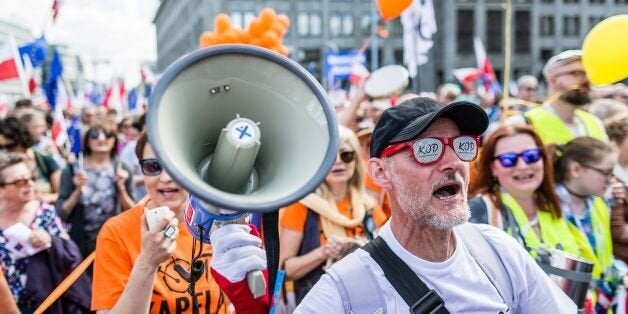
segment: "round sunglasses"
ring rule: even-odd
[[[146,176],[155,176],[160,175],[163,169],[163,168],[158,159],[154,158],[146,158],[148,159],[143,159],[139,161],[141,167],[142,173]]]
[[[477,156],[479,147],[479,136],[469,135],[462,135],[454,137],[429,137],[419,138],[415,140],[390,145],[383,150],[381,154],[382,157],[388,157],[393,155],[407,147],[411,149],[416,162],[422,165],[429,165],[438,162],[444,155],[445,147],[448,146],[452,148],[458,158],[462,161],[469,162],[475,160]]]
[[[527,164],[532,164],[538,162],[542,157],[542,149],[538,148],[531,149],[525,150],[520,153],[514,153],[510,152],[501,154],[494,157],[494,159],[498,160],[503,167],[508,168],[516,166],[520,157]]]

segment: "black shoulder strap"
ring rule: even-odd
[[[408,305],[411,313],[419,314],[420,313],[447,314],[450,312],[444,307],[444,302],[438,294],[433,290],[429,289],[406,263],[395,254],[381,237],[377,237],[361,248],[367,251],[382,269],[387,279]]]

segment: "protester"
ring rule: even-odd
[[[445,308],[452,313],[468,312],[499,313],[576,313],[576,307],[515,241],[500,230],[487,225],[464,225],[454,230],[455,226],[466,223],[469,215],[467,202],[468,162],[476,158],[478,146],[478,137],[488,126],[488,118],[482,109],[472,103],[458,102],[443,106],[427,98],[414,98],[384,112],[373,133],[368,171],[375,182],[387,190],[391,198],[392,218],[381,230],[380,236],[365,247],[370,253],[362,249],[355,251],[333,266],[313,288],[296,310],[297,313],[348,313],[385,312],[396,313],[407,312],[411,305],[395,289],[387,279],[395,275],[382,269],[371,257],[384,255],[400,261],[392,265],[382,262],[388,270],[406,268],[417,276],[405,277],[401,282],[421,281],[443,300]],[[493,265],[498,265],[500,272],[509,278],[504,281],[512,283],[508,289],[497,288],[485,273],[477,258],[481,258]],[[483,242],[492,248],[487,256],[469,255],[474,247],[467,242]],[[467,236],[469,230],[480,232],[474,240]],[[378,294],[363,293],[376,290]],[[436,300],[431,293],[427,299]],[[434,308],[423,308],[427,313]]]
[[[64,167],[66,162],[56,145],[56,143],[47,135],[48,131],[48,125],[46,120],[46,116],[43,112],[32,109],[22,111],[17,117],[24,127],[26,128],[33,138],[34,142],[33,148],[45,155],[50,155],[60,167]]]
[[[471,217],[470,221],[476,223],[488,223],[504,230],[514,237],[533,257],[537,257],[537,249],[557,249],[568,252],[577,256],[581,255],[580,246],[572,234],[566,221],[562,217],[559,199],[555,192],[553,177],[552,159],[542,145],[540,139],[534,130],[529,125],[506,125],[497,129],[484,143],[477,170],[478,177],[471,189],[471,194],[480,196],[470,200]]]
[[[119,159],[129,165],[132,171],[134,187],[134,192],[133,199],[137,202],[141,200],[146,194],[146,190],[144,186],[144,179],[139,162],[135,153],[135,150],[138,138],[137,136],[127,142],[127,143],[119,153]],[[133,132],[137,132],[139,137],[139,135],[145,128],[145,114],[141,115],[137,121],[132,123]]]
[[[590,136],[602,140],[608,140],[604,128],[600,120],[581,108],[591,102],[590,91],[590,84],[581,61],[583,52],[579,50],[566,50],[549,59],[542,70],[547,82],[548,90],[548,96],[544,105],[525,112],[523,116],[514,116],[508,119],[507,123],[530,123],[535,129],[541,138],[544,144],[554,143],[560,145],[564,144],[576,137],[583,136]]]
[[[538,82],[537,78],[531,75],[522,75],[517,81],[517,98],[526,102],[534,102],[538,101],[536,94],[538,87]]]
[[[586,250],[590,251],[595,264],[593,278],[598,278],[611,267],[613,255],[609,215],[611,211],[604,198],[607,189],[613,185],[618,185],[620,189],[613,189],[613,201],[614,205],[624,204],[625,200],[625,192],[623,188],[623,183],[616,181],[613,177],[613,170],[617,161],[617,156],[609,145],[599,140],[589,137],[581,137],[568,142],[564,147],[558,146],[556,155],[555,168],[555,177],[557,182],[556,191],[560,198],[563,214],[570,224],[580,232],[585,240]]]
[[[61,171],[59,166],[51,156],[37,151],[33,149],[34,141],[31,135],[17,118],[10,117],[0,121],[0,147],[6,152],[17,152],[25,154],[26,163],[36,176],[35,186],[38,193],[38,197],[48,203],[54,203],[57,198],[57,192],[60,188],[60,183]]]
[[[84,160],[79,159],[77,163],[70,164],[63,170],[59,195],[56,206],[62,219],[71,224],[70,236],[78,245],[84,257],[89,255],[94,249],[98,232],[107,219],[134,205],[133,197],[133,181],[130,169],[126,164],[116,159],[117,136],[115,131],[110,125],[95,124],[87,130],[84,136],[83,147]]]
[[[339,131],[339,151],[332,169],[316,192],[309,195],[297,203],[285,208],[280,223],[280,261],[284,266],[287,278],[295,281],[294,288],[297,305],[299,303],[324,272],[324,268],[340,258],[349,250],[366,242],[366,233],[369,229],[368,219],[375,205],[375,201],[367,192],[364,186],[365,170],[357,137],[350,129],[340,126]],[[356,241],[360,239],[364,242]]]
[[[35,187],[32,174],[22,154],[16,153],[0,154],[0,244],[0,264],[14,298],[22,313],[32,313],[43,300],[82,259],[75,244],[71,241],[56,214],[55,208],[43,202],[36,200]],[[56,306],[52,313],[73,313],[86,311],[89,307],[90,282],[85,276],[72,287]]]
[[[225,292],[234,305],[237,313],[262,313],[268,309],[268,297],[264,296],[254,302],[244,279],[248,271],[266,269],[266,261],[260,238],[248,233],[252,227],[244,225],[230,225],[219,229],[210,236],[214,246],[199,244],[192,236],[185,225],[183,216],[188,196],[187,192],[177,185],[162,167],[151,146],[145,133],[141,134],[135,149],[145,177],[144,184],[149,195],[131,209],[107,221],[98,236],[94,269],[94,292],[91,309],[103,313],[174,313],[193,312],[194,306],[201,313],[226,313],[228,302],[216,282],[225,288]],[[155,208],[166,205],[171,211],[149,230],[145,218],[145,209]],[[212,273],[205,268],[194,283],[195,298],[188,295],[191,273],[190,266],[193,262],[191,257],[205,265],[212,264]],[[176,232],[169,236],[165,231],[173,227]],[[241,281],[239,290],[233,288]],[[237,302],[248,299],[248,303]]]

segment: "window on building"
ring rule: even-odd
[[[628,0],[615,0],[615,4],[628,4]]]
[[[310,16],[310,34],[313,36],[318,37],[316,36],[321,36],[322,32],[322,19],[320,13],[311,13]]]
[[[564,0],[564,3],[569,4],[573,4],[578,3],[581,1],[577,0]]]
[[[566,36],[576,36],[579,34],[580,30],[580,20],[578,16],[566,16],[564,17],[563,18],[563,35]]]
[[[337,13],[331,13],[329,19],[329,33],[331,37],[337,37],[341,34],[342,28],[342,24],[341,15]]]
[[[553,36],[555,33],[555,29],[554,16],[541,16],[540,19],[540,35],[543,36]]]
[[[604,20],[604,17],[602,16],[592,16],[590,17],[589,18],[589,29],[593,28],[596,25],[603,20]]]
[[[489,53],[500,53],[502,50],[503,28],[502,14],[502,10],[489,10],[487,13],[486,28],[487,34],[486,44],[486,48]]]
[[[605,0],[589,0],[589,3],[594,4],[604,4],[605,2]]]
[[[516,53],[530,53],[531,44],[530,43],[531,39],[530,28],[531,30],[530,11],[524,10],[519,10],[515,12],[515,41],[514,41]]]
[[[353,15],[350,13],[346,13],[343,15],[342,24],[342,34],[346,36],[352,35],[353,33],[353,24],[354,26],[353,19]]]
[[[256,14],[254,12],[250,11],[246,12],[244,14],[243,26],[247,28],[251,21],[252,21],[256,18]]]
[[[546,49],[541,49],[540,54],[540,60],[544,65],[554,54],[554,53],[553,49],[549,48],[544,48]]]
[[[462,9],[457,11],[457,52],[462,53],[469,53],[473,52],[474,21],[474,14],[473,10],[466,9]]]
[[[395,36],[402,35],[403,33],[403,27],[400,19],[397,19],[390,21],[387,26],[389,31],[391,35]]]
[[[298,35],[303,36],[307,36],[309,33],[309,16],[307,13],[301,12],[297,14],[297,31]]]
[[[235,12],[231,12],[230,17],[232,24],[233,25],[241,28],[245,28],[247,26],[243,24],[243,16],[242,12],[234,11]]]
[[[363,35],[370,35],[371,33],[371,27],[370,20],[371,22],[371,17],[369,12],[364,12],[360,17],[360,33]]]
[[[554,0],[541,0],[542,3],[549,3],[547,4],[551,3],[554,3]]]

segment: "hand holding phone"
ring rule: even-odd
[[[145,209],[145,215],[148,227],[148,230],[152,230],[153,227],[158,224],[158,223],[161,219],[163,217],[170,211],[169,207],[165,206],[160,206],[160,207],[149,209]]]

